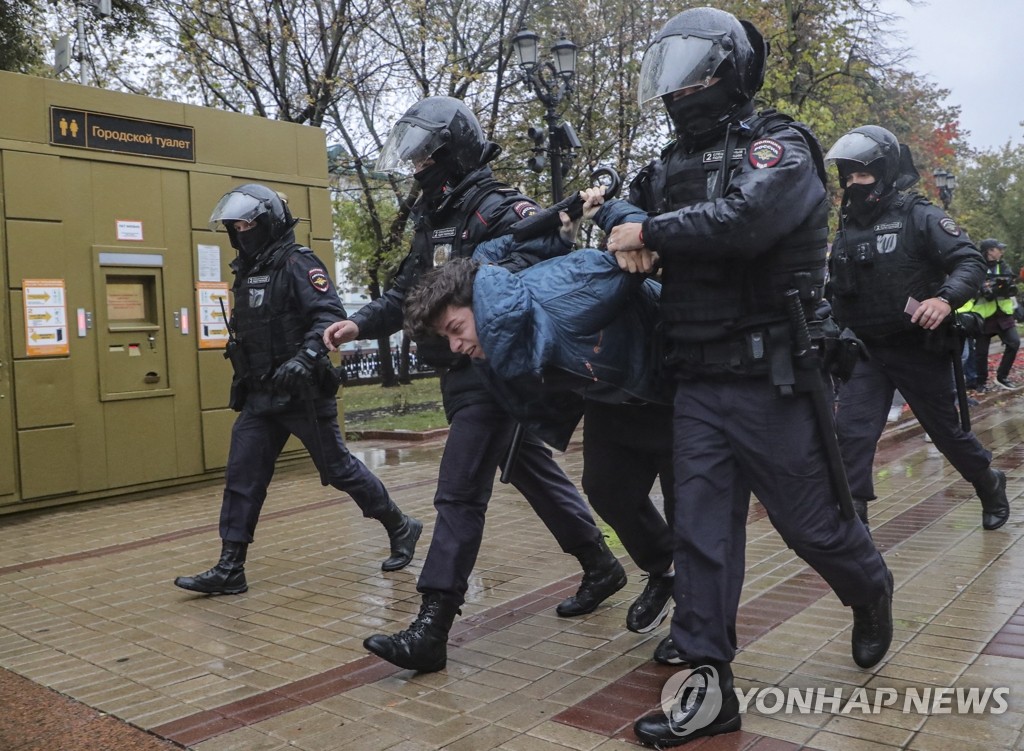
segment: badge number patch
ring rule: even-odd
[[[773,167],[779,163],[784,153],[784,148],[781,143],[773,139],[764,138],[756,141],[751,145],[749,152],[749,160],[751,165],[757,169],[761,169]]]
[[[309,280],[314,289],[322,293],[327,292],[330,286],[330,282],[326,273],[322,268],[314,268],[309,271]]]

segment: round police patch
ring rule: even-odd
[[[330,285],[329,278],[324,270],[320,268],[314,268],[309,271],[309,280],[314,289],[322,293],[329,291]]]
[[[521,219],[531,215],[536,214],[538,210],[536,205],[528,201],[520,201],[513,206],[513,210]]]
[[[749,147],[749,160],[751,165],[758,169],[770,168],[778,164],[782,157],[784,152],[784,146],[774,139],[764,138],[756,141]]]
[[[941,219],[939,223],[940,226],[944,231],[952,236],[957,237],[961,234],[960,228],[952,218],[946,216]]]

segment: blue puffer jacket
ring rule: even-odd
[[[670,404],[669,393],[656,377],[654,348],[660,284],[620,270],[612,254],[588,248],[542,262],[515,274],[498,265],[483,265],[475,277],[473,306],[478,338],[488,359],[476,362],[494,392],[515,417],[551,445],[564,449],[582,413],[582,398],[617,403],[631,399]],[[603,206],[594,220],[606,231],[622,221],[640,221],[647,215],[626,202],[613,201]],[[530,252],[525,243],[515,244],[509,236],[480,244],[474,254],[475,260],[497,262],[513,249]]]

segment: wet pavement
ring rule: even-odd
[[[553,609],[579,582],[576,561],[561,553],[520,495],[496,484],[482,550],[462,617],[455,622],[446,670],[425,676],[397,669],[362,650],[366,635],[403,629],[419,609],[415,585],[421,558],[400,573],[381,573],[387,536],[342,493],[321,486],[310,464],[280,472],[273,485],[246,566],[251,590],[237,596],[201,597],[172,586],[174,575],[197,573],[213,564],[218,551],[219,483],[123,501],[94,502],[0,518],[0,751],[70,751],[192,748],[204,751],[357,750],[543,751],[633,748],[632,720],[656,707],[663,682],[677,671],[649,660],[667,627],[642,635],[624,630],[626,608],[644,587],[636,569],[616,547],[630,575],[628,586],[590,616],[562,620]],[[986,394],[972,413],[975,431],[1009,477],[1011,521],[999,531],[984,532],[974,491],[936,451],[908,412],[883,435],[875,468],[878,499],[871,506],[872,532],[895,576],[895,641],[887,657],[871,671],[859,670],[850,659],[850,616],[821,580],[785,547],[756,502],[748,515],[747,576],[739,618],[736,684],[748,702],[741,732],[692,743],[686,748],[779,751],[804,748],[847,751],[1016,749],[1024,746],[1024,504],[1023,391]],[[443,436],[427,441],[370,439],[351,443],[408,511],[428,522],[419,550],[425,552],[433,524],[432,499]],[[581,475],[579,442],[558,458],[574,480]]]

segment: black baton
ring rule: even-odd
[[[820,439],[825,449],[827,464],[832,485],[838,501],[842,518],[848,520],[853,519],[855,515],[852,498],[844,465],[842,460],[835,428],[834,414],[826,396],[824,380],[813,347],[798,289],[790,289],[785,294],[787,310],[797,349],[793,357],[807,377]]]

